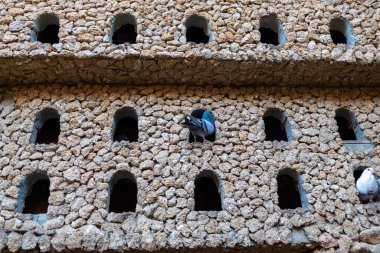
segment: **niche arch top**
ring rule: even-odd
[[[138,117],[137,113],[134,108],[128,107],[124,107],[119,109],[115,112],[112,129],[112,138],[114,142],[126,141],[133,142],[137,142],[138,140]]]
[[[222,211],[222,189],[221,185],[220,180],[216,174],[212,171],[208,170],[203,170],[205,171],[200,172],[195,179],[194,200],[195,198],[195,211]]]
[[[187,18],[186,23],[185,21],[186,33],[186,41],[189,42],[193,42],[198,44],[203,43],[205,44],[211,41],[211,29],[208,21],[205,17],[194,14]]]
[[[270,108],[264,113],[263,118],[265,126],[265,140],[268,141],[291,141],[292,139],[291,127],[289,122],[283,111],[277,108]]]
[[[137,33],[137,23],[136,19],[132,14],[128,13],[121,13],[116,15],[113,19],[111,23],[109,38],[109,42],[116,45],[128,43],[132,44],[136,43]]]
[[[356,43],[356,37],[352,27],[348,21],[344,19],[338,18],[330,20],[330,35],[332,40],[334,44],[345,44],[350,46],[354,46]]]
[[[277,182],[277,192],[279,200],[279,205],[281,209],[294,209],[299,207],[302,208],[307,208],[308,204],[306,193],[303,187],[303,182],[301,176],[293,169],[287,168],[279,171],[279,172],[276,178]]]
[[[259,25],[260,25],[259,30],[261,35],[260,38],[260,42],[263,43],[269,44],[278,45],[286,44],[287,40],[286,35],[281,22],[276,16],[275,14],[271,14],[261,17]]]
[[[57,15],[52,13],[47,13],[41,15],[36,19],[34,28],[32,32],[31,39],[32,42],[38,41],[42,43],[47,43],[54,44],[59,43],[59,28],[60,24],[59,23],[59,19]]]
[[[50,194],[49,188],[50,186],[50,182],[49,178],[45,172],[41,171],[37,171],[31,173],[25,177],[21,184],[19,189],[18,204],[15,211],[19,213],[32,214],[46,214],[48,209],[48,201]]]
[[[30,142],[36,144],[57,144],[60,133],[60,117],[58,113],[55,109],[50,108],[46,108],[41,111],[37,113],[31,135]]]
[[[131,173],[127,171],[117,171],[112,177],[109,184],[109,189],[107,203],[107,208],[109,212],[121,213],[124,212],[135,212],[137,203],[137,196],[138,190],[136,181],[135,176]]]
[[[371,141],[367,139],[359,125],[355,117],[351,111],[345,108],[340,108],[335,111],[335,119],[338,127],[338,131],[339,135],[342,140],[342,142],[347,149],[351,151],[361,151],[369,149],[373,147],[373,145]]]

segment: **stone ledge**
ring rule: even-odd
[[[59,56],[39,56],[31,57],[27,56],[10,58],[0,58],[0,86],[29,85],[52,83],[65,84],[84,83],[125,85],[174,84],[206,85],[211,84],[222,86],[281,86],[286,87],[291,86],[296,87],[301,85],[311,87],[372,87],[380,85],[380,80],[377,75],[380,71],[380,63],[369,63],[361,64],[353,62],[333,62],[328,60],[284,61],[277,62],[264,59],[260,61],[252,60],[242,61],[227,59],[206,59],[195,57],[190,58],[158,56],[153,58],[148,56],[115,58],[107,57],[87,57],[83,58],[73,57],[64,57]]]

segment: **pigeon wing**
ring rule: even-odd
[[[364,195],[373,194],[377,192],[378,190],[378,184],[376,179],[375,176],[370,173],[363,172],[363,173],[356,183],[356,187],[359,193]]]

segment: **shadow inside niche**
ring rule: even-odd
[[[292,176],[284,174],[277,177],[278,189],[279,205],[281,209],[294,209],[298,207],[302,207],[301,201],[301,197],[299,192],[298,185],[295,181]]]
[[[130,44],[136,43],[136,40],[137,34],[135,30],[135,26],[131,24],[125,24],[115,31],[112,37],[112,40],[113,44],[117,44],[132,43]]]
[[[195,180],[195,190],[194,194],[195,204],[195,211],[220,211],[222,210],[221,199],[218,189],[214,182],[212,178],[208,177],[201,177]]]
[[[285,128],[285,124],[281,123],[281,121],[275,117],[271,116],[267,116],[264,118],[265,128],[265,133],[266,137],[265,140],[268,141],[276,141],[274,140],[281,141],[288,141],[288,140]]]
[[[270,44],[277,45],[279,44],[278,35],[273,29],[261,27],[259,29],[261,36],[260,41],[261,43],[265,43]]]
[[[59,36],[58,38],[59,26],[54,24],[53,24],[51,25],[47,25],[45,29],[42,31],[38,32],[37,37],[37,41],[44,43],[48,43],[53,44],[59,43]]]
[[[352,122],[348,120],[345,117],[337,116],[335,118],[337,122],[338,127],[338,131],[342,140],[357,140],[357,138],[354,131],[354,127]]]
[[[137,142],[138,140],[138,124],[136,119],[132,117],[124,117],[117,122],[114,134],[113,140],[118,142],[122,141]]]
[[[45,144],[58,143],[58,138],[60,134],[60,125],[59,118],[51,118],[46,121],[40,129],[37,129],[37,133],[36,142],[38,144]]]
[[[136,184],[133,180],[124,178],[123,179],[119,179],[113,186],[111,192],[109,211],[110,212],[120,213],[125,212],[135,212],[136,208],[137,200],[137,188]]]
[[[347,39],[346,37],[342,32],[334,30],[330,30],[330,34],[333,42],[335,44],[347,44]]]
[[[49,189],[50,183],[51,182],[47,179],[40,179],[35,182],[26,198],[25,199],[25,203],[23,211],[23,213],[28,214],[40,214],[47,213],[48,207],[48,201],[50,193]]]
[[[188,42],[201,43],[208,43],[209,41],[209,36],[204,33],[203,29],[198,27],[192,26],[190,26],[186,31],[186,37]]]

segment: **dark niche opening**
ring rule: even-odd
[[[265,28],[261,27],[260,29],[259,27],[259,31],[261,35],[260,41],[261,43],[265,43],[270,44],[277,45],[279,44],[278,39],[278,35],[275,31],[270,28]]]
[[[42,173],[34,173],[27,176],[23,184],[20,189],[20,198],[22,198],[21,202],[22,209],[22,213],[29,214],[42,214],[47,213],[48,207],[48,201],[50,193],[49,189],[50,185],[50,181],[46,174]]]
[[[341,19],[332,19],[330,23],[330,35],[332,40],[334,44],[340,44],[355,45],[356,41],[355,35],[353,30],[351,26],[347,20]]]
[[[347,44],[347,40],[345,35],[341,32],[340,31],[330,30],[330,34],[333,42],[335,44]]]
[[[58,17],[54,14],[43,14],[37,19],[34,30],[35,35],[32,36],[32,40],[34,36],[34,40],[44,43],[48,43],[53,44],[59,43],[59,21]]]
[[[192,15],[194,16],[189,17],[186,22],[186,38],[187,42],[202,43],[207,43],[211,40],[210,39],[209,33],[210,34],[208,22],[205,18],[197,15]]]
[[[117,172],[113,177],[110,184],[109,212],[121,213],[124,212],[135,212],[137,203],[137,187],[136,182],[133,175],[127,172]]]
[[[37,144],[45,144],[58,143],[58,139],[60,134],[60,121],[58,112],[55,110],[50,108],[46,108],[38,113],[35,121],[34,126],[31,137],[31,142]]]
[[[261,36],[260,38],[260,42],[274,45],[285,44],[287,39],[284,31],[282,27],[282,23],[277,18],[275,14],[272,14],[264,16],[260,19],[260,24],[259,31]]]
[[[116,44],[117,44],[132,43],[130,44],[136,43],[137,31],[137,26],[135,17],[130,14],[118,14],[114,19],[111,26],[111,43]]]
[[[213,172],[209,171],[204,171],[198,175],[195,181],[195,189],[194,193],[195,205],[195,211],[222,211],[222,205],[221,201],[219,180]]]
[[[291,134],[290,126],[284,114],[281,110],[273,108],[272,108],[268,110],[267,110],[263,117],[265,128],[266,141],[289,141]]]
[[[134,142],[138,141],[138,117],[136,111],[132,108],[128,107],[124,107],[126,108],[119,109],[115,114],[113,126],[113,141],[118,141],[116,142],[125,141]]]
[[[355,186],[358,179],[359,179],[363,172],[367,167],[363,166],[359,166],[358,168],[354,170],[353,174],[355,181]]]
[[[277,183],[278,187],[277,191],[279,200],[279,205],[281,209],[294,209],[300,207],[302,207],[301,197],[299,189],[299,183],[297,177],[294,177],[294,176],[287,173],[282,173],[277,176]]]
[[[337,109],[335,119],[337,123],[338,129],[339,134],[342,140],[356,140],[358,139],[356,134],[355,131],[356,125],[355,127],[356,122],[351,112],[345,109]]]
[[[201,119],[203,115],[203,113],[207,110],[205,109],[197,109],[193,111],[192,110],[191,116]],[[207,136],[204,138],[208,141],[213,142],[216,140],[216,127],[215,125],[215,130],[213,134]],[[199,137],[195,140],[193,135],[192,135],[190,131],[189,138],[189,142],[191,143],[195,141],[198,142],[203,142],[203,139],[200,137]]]

